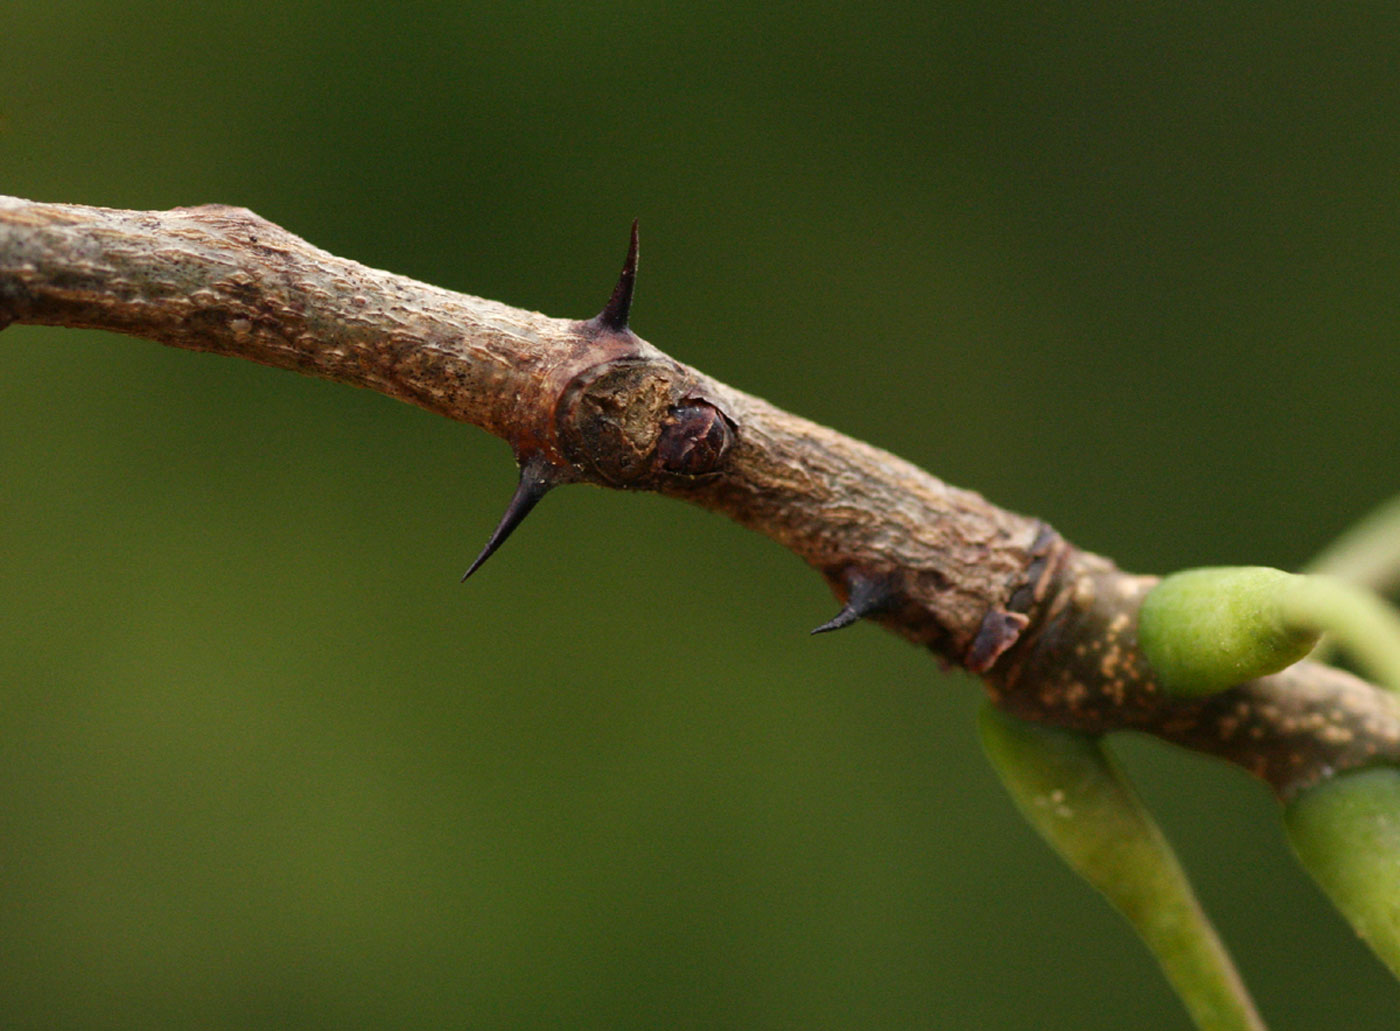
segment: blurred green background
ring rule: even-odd
[[[573,488],[553,495],[469,586],[456,583],[510,495],[515,471],[503,443],[370,393],[106,334],[12,327],[0,347],[0,1019],[5,1028],[1185,1028],[1187,1019],[1124,924],[1057,862],[1014,814],[973,740],[978,686],[869,626],[810,640],[836,606],[817,578],[782,550],[711,515],[660,499]],[[776,403],[886,447],[1144,572],[1221,562],[1295,566],[1399,484],[1400,12],[1391,5],[881,3],[322,2],[21,0],[0,13],[0,192],[44,200],[151,209],[215,201],[248,206],[334,253],[560,317],[592,315],[610,292],[633,215],[644,235],[634,329],[675,356]],[[1268,793],[1237,771],[1144,740],[1120,749],[1175,840],[1275,1029],[1394,1028],[1400,992],[1291,861]]]

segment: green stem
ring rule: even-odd
[[[1309,563],[1303,572],[1334,576],[1385,595],[1400,589],[1400,496],[1396,496],[1378,507],[1339,536]]]
[[[1360,935],[1396,975],[1400,977],[1400,770],[1388,766],[1340,774],[1302,793],[1286,810],[1285,819],[1290,841],[1301,862]]]
[[[1293,626],[1308,628],[1329,634],[1371,679],[1392,690],[1400,691],[1400,613],[1372,591],[1333,576],[1310,575],[1295,578],[1280,596],[1280,611],[1284,619]]]
[[[1304,573],[1334,576],[1377,592],[1383,596],[1393,596],[1400,588],[1400,494],[1379,506],[1340,535],[1303,568]],[[1318,662],[1331,662],[1335,649],[1333,640],[1325,637],[1311,656]]]
[[[1264,1025],[1226,950],[1201,907],[1167,840],[1099,739],[1019,721],[987,705],[978,720],[985,751],[1025,817],[1071,867],[1097,889],[1133,924],[1160,964],[1201,1031],[1263,1031]]]

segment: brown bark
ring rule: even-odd
[[[858,585],[881,625],[983,677],[994,702],[1020,717],[1095,733],[1132,728],[1235,762],[1268,781],[1282,798],[1336,771],[1400,758],[1400,706],[1392,696],[1344,672],[1309,662],[1205,700],[1172,700],[1157,687],[1135,643],[1136,610],[1152,580],[1122,573],[1106,560],[1074,548],[1041,522],[1003,510],[889,454],[783,411],[675,362],[625,328],[625,312],[587,321],[561,320],[426,285],[330,255],[244,209],[214,205],[163,212],[134,212],[0,198],[0,328],[12,322],[107,329],[189,349],[230,355],[379,391],[499,436],[555,479],[662,492],[727,514],[797,553],[824,576],[843,600]]]

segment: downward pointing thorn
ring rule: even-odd
[[[487,543],[461,579],[463,583],[476,572],[484,563],[505,541],[549,490],[557,484],[558,479],[548,462],[539,458],[529,458],[521,465],[518,485],[502,517]]]
[[[837,615],[827,622],[811,630],[811,635],[816,635],[842,629],[856,623],[862,615],[849,603],[839,611]]]
[[[852,572],[848,576],[849,590],[847,603],[834,618],[811,631],[812,635],[822,634],[850,626],[862,618],[888,606],[891,600],[891,592],[887,581],[871,578],[859,573]]]
[[[615,332],[622,332],[628,329],[630,311],[635,284],[638,259],[638,222],[635,218],[632,223],[629,249],[617,283],[607,305],[593,321],[599,326]]]

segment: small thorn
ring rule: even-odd
[[[548,462],[540,458],[530,458],[521,464],[518,485],[502,517],[487,543],[461,579],[463,583],[476,572],[522,522],[543,496],[559,482],[558,476]]]
[[[605,307],[593,321],[599,326],[615,332],[622,332],[628,329],[630,312],[635,284],[638,259],[638,222],[635,218],[632,223],[629,249],[618,280],[610,299]]]
[[[811,635],[816,635],[842,629],[856,623],[862,616],[852,605],[848,604],[839,611],[837,615],[827,622],[811,630]]]
[[[874,579],[857,572],[852,572],[847,575],[849,587],[847,603],[834,618],[811,631],[812,635],[822,634],[850,626],[862,618],[886,608],[892,600],[893,594],[888,582],[883,579]]]

